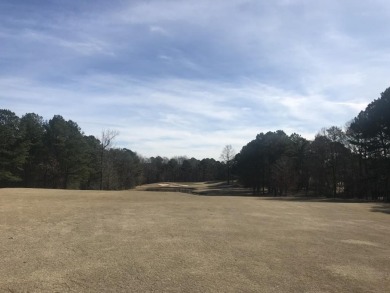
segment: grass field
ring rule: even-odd
[[[111,192],[19,189],[0,189],[0,292],[301,292],[390,292],[390,208],[387,204],[308,201],[300,199],[278,200],[266,198],[223,196],[203,196],[173,192],[128,191]]]

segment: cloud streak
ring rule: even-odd
[[[270,87],[250,80],[235,86],[226,83],[173,79],[143,81],[127,79],[119,76],[99,76],[82,80],[76,85],[59,88],[42,87],[22,80],[0,80],[0,84],[9,98],[4,100],[6,107],[13,109],[20,115],[30,111],[46,115],[45,119],[50,119],[52,115],[59,114],[78,123],[86,133],[98,136],[102,128],[114,128],[120,130],[122,146],[131,146],[140,153],[150,156],[159,154],[164,156],[185,155],[218,157],[222,144],[229,143],[235,145],[237,149],[263,131],[283,129],[290,133],[295,132],[304,134],[310,138],[322,127],[345,122],[365,106],[364,101],[355,101],[335,102],[323,96],[307,96]],[[199,145],[208,145],[209,151],[205,152]],[[15,101],[24,107],[11,107]],[[182,151],[187,148],[187,152]]]
[[[183,155],[218,158],[224,144],[232,144],[238,150],[262,131],[282,129],[289,133],[297,132],[311,139],[320,128],[334,125],[341,126],[352,118],[389,85],[390,70],[388,66],[390,41],[386,36],[390,25],[390,4],[380,0],[364,2],[334,0],[317,2],[303,0],[253,1],[249,0],[185,1],[154,0],[148,1],[96,1],[93,7],[83,2],[56,1],[56,6],[43,0],[39,6],[30,3],[7,0],[0,3],[0,108],[7,108],[21,115],[27,112],[35,112],[49,119],[56,113],[79,123],[87,134],[99,135],[102,128],[113,128],[120,131],[120,144],[147,156],[158,155],[168,156]]]

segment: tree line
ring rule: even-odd
[[[256,138],[243,147],[241,151],[235,157],[232,163],[233,172],[243,184],[253,189],[253,193],[261,194],[280,195],[299,192],[308,195],[349,198],[356,198],[390,201],[390,87],[382,93],[380,97],[369,104],[366,109],[348,123],[345,130],[335,126],[322,129],[311,142],[298,134],[286,135],[282,130],[258,134]]]
[[[167,158],[157,157],[145,158],[128,149],[113,147],[113,142],[118,133],[112,130],[103,130],[100,138],[85,135],[75,121],[64,119],[60,114],[45,122],[42,117],[34,113],[28,113],[19,118],[13,111],[2,109],[0,113],[0,187],[31,187],[77,189],[98,189],[111,190],[128,189],[140,184],[164,181],[201,181],[222,180],[224,176],[224,167],[222,163],[213,159],[198,160],[194,158],[181,157]]]
[[[289,135],[281,130],[259,134],[236,154],[230,145],[225,146],[221,155],[222,162],[208,158],[200,160],[193,158],[181,157],[167,158],[158,156],[145,158],[130,149],[113,147],[113,143],[118,133],[112,130],[104,130],[100,138],[85,135],[75,121],[65,119],[58,114],[46,122],[39,114],[29,113],[19,117],[10,110],[0,110],[0,187],[28,187],[117,190],[131,188],[140,184],[167,181],[185,181],[189,182],[223,180],[237,179],[243,185],[252,188],[253,193],[280,196],[290,193],[300,193],[305,195],[382,200],[390,200],[390,87],[346,125],[345,129],[335,126],[322,129],[311,142],[296,133]]]

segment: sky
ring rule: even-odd
[[[182,156],[218,159],[225,145],[231,144],[237,153],[260,132],[283,130],[288,134],[297,133],[310,140],[324,127],[344,126],[390,85],[390,1],[386,0],[272,0],[138,0],[88,0],[1,0],[0,5],[0,108],[12,110],[20,117],[27,113],[37,113],[47,121],[57,114],[76,122],[85,134],[100,137],[103,129],[117,130],[116,146],[130,149],[145,157],[160,155],[164,157]]]

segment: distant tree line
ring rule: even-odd
[[[289,193],[303,193],[308,195],[390,201],[390,87],[380,97],[372,102],[351,121],[347,124],[346,131],[334,126],[322,130],[318,133],[313,141],[309,141],[297,134],[287,135],[281,130],[274,132],[260,133],[235,156],[233,171],[243,184],[253,189],[253,193],[280,196]]]
[[[143,183],[166,182],[192,182],[209,181],[224,180],[226,176],[225,169],[225,165],[222,163],[213,159],[207,158],[200,160],[193,158],[188,159],[187,157],[180,156],[169,159],[158,156],[156,157],[147,158],[143,159]]]
[[[102,189],[109,190],[128,189],[140,184],[164,181],[199,181],[222,180],[225,174],[223,164],[213,159],[206,159],[200,160],[184,157],[166,158],[158,157],[144,158],[129,149],[113,147],[113,141],[118,133],[111,130],[104,130],[100,138],[85,135],[77,124],[70,120],[65,120],[62,116],[56,115],[48,121],[44,121],[42,117],[34,113],[28,113],[20,118],[14,113],[9,110],[0,110],[0,187],[29,187],[79,189]]]
[[[47,121],[35,113],[28,113],[20,118],[10,110],[0,110],[0,187],[28,187],[117,190],[128,189],[140,184],[167,181],[176,181],[187,182],[225,180],[237,179],[243,185],[252,188],[253,193],[280,196],[290,193],[300,193],[305,195],[380,200],[390,201],[390,87],[380,97],[368,105],[366,109],[348,123],[345,130],[335,126],[322,129],[311,142],[298,134],[288,135],[281,130],[259,134],[236,155],[231,145],[226,145],[221,154],[222,162],[207,158],[200,160],[184,157],[165,158],[159,157],[144,158],[129,149],[113,147],[113,141],[118,133],[111,130],[104,130],[100,138],[85,135],[77,124],[58,115]]]

